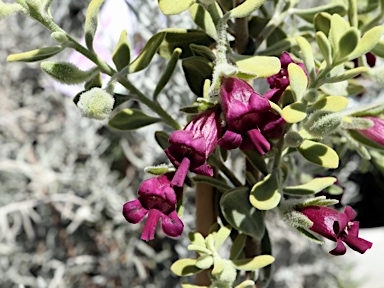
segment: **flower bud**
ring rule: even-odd
[[[112,112],[113,106],[115,101],[112,95],[111,95],[101,88],[95,87],[88,91],[81,94],[77,105],[80,110],[82,115],[85,117],[98,120],[102,120],[109,119]]]
[[[336,113],[331,113],[327,111],[323,111],[319,110],[314,113],[310,116],[308,121],[305,125],[305,128],[311,135],[319,137],[323,137],[332,132],[340,126],[342,122],[342,118],[340,114]]]
[[[68,41],[68,38],[66,34],[62,32],[54,32],[51,34],[51,38],[53,39],[57,42],[61,44],[62,44]]]
[[[304,94],[304,99],[310,103],[315,103],[318,98],[318,91],[315,89],[308,89],[305,95]]]
[[[290,147],[295,148],[299,146],[303,141],[303,139],[301,135],[297,132],[293,131],[288,131],[290,132],[287,132],[284,138],[286,145]]]

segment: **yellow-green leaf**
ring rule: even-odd
[[[339,158],[337,153],[331,148],[321,143],[316,142],[309,140],[304,140],[302,144],[297,148],[299,152],[305,159],[314,164],[321,166],[325,168],[334,169],[339,166]]]
[[[188,276],[196,274],[202,271],[202,270],[196,267],[196,265],[197,259],[190,258],[186,258],[184,259],[180,259],[173,263],[171,267],[171,271],[175,274],[179,276]]]
[[[216,26],[211,16],[207,10],[205,10],[203,6],[199,4],[195,3],[189,9],[192,20],[201,28],[205,31],[206,31],[208,35],[214,39],[217,39],[217,35]],[[217,3],[214,4],[218,5]]]
[[[354,27],[352,27],[346,31],[344,35],[340,38],[338,45],[337,53],[335,56],[335,62],[346,60],[344,58],[351,54],[357,46],[360,39],[360,32]]]
[[[259,78],[266,78],[276,74],[281,70],[281,64],[279,58],[275,57],[263,56],[247,56],[237,55],[235,61],[236,65],[242,72],[255,74]]]
[[[281,194],[279,190],[279,171],[275,169],[271,174],[267,175],[264,179],[255,184],[252,188],[249,198],[251,204],[256,208],[260,210],[269,210],[275,208],[279,203],[281,198]]]
[[[350,27],[349,23],[344,19],[344,18],[337,14],[333,14],[331,18],[331,24],[328,38],[334,51],[337,51],[338,49],[339,42],[342,36],[347,32]]]
[[[229,14],[229,17],[237,18],[241,18],[246,17],[248,16],[262,5],[265,1],[266,0],[245,0],[244,2],[231,10],[226,14]]]
[[[332,62],[332,49],[329,41],[325,34],[321,31],[318,31],[316,34],[316,41],[325,60],[327,64],[327,66],[330,66]]]
[[[172,15],[179,14],[187,9],[197,1],[195,0],[158,0],[158,3],[159,7],[163,14],[168,15]]]
[[[89,48],[87,49],[93,50],[93,44],[94,36],[95,36],[98,24],[98,16],[99,10],[104,1],[105,0],[92,0],[89,5],[87,10],[84,29],[86,46]]]
[[[306,90],[308,84],[308,80],[307,76],[301,67],[294,63],[290,63],[288,66],[288,72],[290,83],[291,90],[292,90],[297,100],[299,100],[303,97]]]
[[[149,65],[152,59],[156,53],[164,39],[166,35],[166,32],[159,32],[151,37],[146,44],[139,55],[129,66],[129,73],[134,73],[144,69]]]
[[[320,192],[334,183],[335,183],[337,179],[333,177],[322,177],[320,178],[316,178],[304,184],[295,186],[291,186],[283,188],[283,192],[290,195],[299,195],[297,196],[309,195],[314,194]]]
[[[328,96],[316,102],[310,107],[310,111],[317,110],[325,110],[331,112],[338,112],[342,111],[347,107],[349,102],[347,98],[342,96]]]
[[[356,49],[349,55],[348,59],[351,60],[359,57],[371,51],[377,44],[382,36],[384,32],[384,26],[376,26],[365,33],[358,43]]]
[[[122,70],[124,68],[129,65],[130,59],[130,49],[128,40],[127,35],[127,31],[123,30],[120,35],[120,37],[117,44],[115,49],[112,55],[112,59],[118,71]]]
[[[345,5],[340,3],[331,3],[326,5],[313,7],[314,8],[302,9],[295,9],[291,12],[295,13],[292,15],[296,15],[299,16],[303,19],[311,23],[313,22],[313,19],[316,14],[321,12],[323,13],[325,12],[330,14],[334,14],[345,15],[347,10]]]
[[[156,101],[159,94],[170,80],[177,65],[180,56],[182,52],[181,48],[176,48],[173,53],[172,56],[168,62],[157,84],[153,94],[153,99]]]
[[[262,256],[257,256],[253,258],[246,259],[236,260],[231,261],[235,268],[239,270],[246,271],[251,271],[262,268],[273,263],[275,259],[270,255],[260,255]]]
[[[17,61],[22,62],[33,62],[43,60],[53,56],[59,53],[64,50],[65,47],[61,46],[62,45],[58,45],[56,46],[48,47],[37,49],[30,51],[16,54],[12,54],[7,57],[7,61],[9,62],[13,62]]]
[[[301,102],[296,102],[291,104],[284,107],[282,111],[282,116],[286,122],[291,123],[296,123],[301,121],[305,119],[307,115],[306,111],[307,107],[307,105]]]
[[[301,36],[296,36],[296,40],[301,50],[305,67],[309,76],[312,81],[315,79],[315,72],[314,59],[313,55],[312,48],[308,40]]]

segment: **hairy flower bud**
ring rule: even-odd
[[[113,107],[115,101],[112,95],[111,95],[101,88],[95,87],[88,91],[81,94],[77,105],[80,110],[82,115],[85,117],[98,120],[102,120],[109,119],[111,115]]]

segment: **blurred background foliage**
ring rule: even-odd
[[[0,287],[179,287],[179,279],[169,271],[169,267],[177,258],[188,256],[185,248],[189,242],[184,234],[180,239],[168,239],[158,232],[156,239],[147,243],[139,239],[141,231],[140,225],[130,225],[123,218],[121,210],[124,203],[135,198],[137,187],[146,176],[143,170],[145,166],[166,162],[165,158],[153,140],[153,132],[163,127],[156,125],[129,133],[118,133],[109,129],[102,123],[83,118],[70,98],[57,91],[49,78],[42,74],[38,64],[6,63],[7,55],[42,47],[50,37],[49,32],[38,24],[17,14],[2,21],[0,30]],[[274,266],[275,274],[270,287],[358,287],[349,276],[349,266],[338,266],[322,247],[314,245],[286,226],[272,214],[267,222],[274,248],[273,254],[277,260]],[[348,203],[356,203],[364,227],[381,226],[380,211],[374,224],[368,219],[364,201],[369,201],[369,209],[379,208],[383,200],[382,192],[383,172],[380,154],[373,163],[362,162],[358,156],[346,151],[339,180],[344,188]],[[163,27],[192,27],[191,21],[184,15],[165,19],[159,12],[156,1],[140,1],[140,8],[136,5],[139,1],[129,1],[129,6],[138,19],[136,39],[146,39]],[[86,8],[89,1],[62,0],[54,2],[52,10],[57,23],[74,36],[81,37]],[[176,73],[159,100],[171,109],[191,103],[193,96],[187,87],[182,73]],[[148,69],[136,75],[135,83],[143,92],[152,91],[165,64],[158,56]],[[194,229],[194,206],[193,191],[187,191],[183,221],[189,231]],[[375,191],[376,198],[368,197],[365,191]],[[365,187],[362,194],[357,193],[361,184]],[[234,169],[243,165],[233,162]],[[137,103],[126,103],[131,106]]]

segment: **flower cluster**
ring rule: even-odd
[[[158,221],[161,219],[161,228],[165,234],[171,237],[177,237],[181,235],[184,226],[176,211],[176,207],[179,200],[181,199],[183,189],[184,188],[172,185],[173,173],[168,173],[155,178],[151,178],[143,182],[138,189],[138,199],[125,203],[123,207],[123,214],[126,220],[130,223],[136,224],[143,220],[146,215],[148,215],[145,226],[141,235],[141,239],[148,241],[154,239],[154,237]]]

